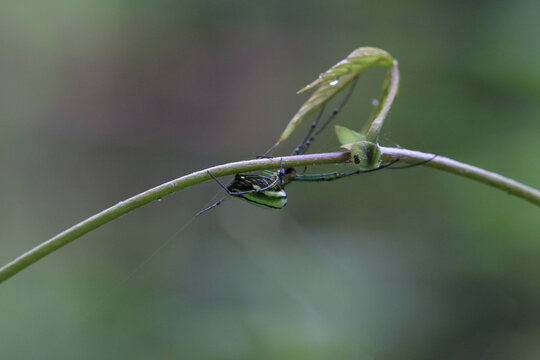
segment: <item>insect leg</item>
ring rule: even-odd
[[[300,155],[305,153],[310,145],[314,140],[325,128],[330,122],[342,109],[345,105],[349,99],[353,92],[358,79],[357,75],[352,81],[347,93],[340,104],[334,109],[330,115],[315,133],[312,135],[314,128],[315,121],[310,129],[307,136],[299,146],[295,150],[291,155]],[[322,110],[322,108],[316,120],[317,124],[318,123]]]
[[[195,216],[196,217],[215,207],[216,207],[221,204],[224,200],[225,200],[230,196],[225,196],[225,197],[221,199],[212,205],[198,212]]]
[[[368,170],[359,170],[348,172],[342,173],[338,172],[334,172],[322,174],[307,174],[297,175],[290,180],[295,181],[331,181],[354,175],[372,172],[388,168],[395,163],[399,161],[399,159],[397,159],[387,164],[382,165],[376,168]]]
[[[292,153],[291,155],[298,155],[302,154],[307,150],[306,145],[310,139],[323,114],[325,106],[323,104],[317,115],[315,119],[312,123],[310,127],[310,128],[302,141],[295,149]]]

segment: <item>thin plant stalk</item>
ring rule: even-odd
[[[209,171],[216,177],[261,170],[276,169],[282,166],[286,167],[307,166],[344,163],[348,161],[350,156],[348,152],[325,153],[280,157],[242,161],[220,165],[194,172],[145,191],[126,200],[120,202],[78,223],[37,246],[0,268],[0,283],[8,279],[32,264],[87,233],[125,214],[151,202],[155,201],[180,190],[212,179],[208,173]],[[398,159],[403,162],[412,164],[432,159],[422,165],[460,175],[486,184],[540,206],[540,191],[511,179],[489,171],[444,157],[422,152],[396,148],[381,147],[383,161],[388,162]]]

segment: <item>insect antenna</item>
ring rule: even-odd
[[[389,163],[382,165],[378,166],[377,168],[365,170],[358,170],[358,173],[366,173],[380,170],[389,168],[394,164],[400,161],[400,159],[399,158],[394,160]]]
[[[426,160],[421,161],[416,163],[400,166],[394,167],[387,166],[387,168],[393,170],[397,170],[406,169],[425,164],[435,159],[438,155],[434,155],[434,156]]]

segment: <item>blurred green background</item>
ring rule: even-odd
[[[0,2],[0,231],[2,264],[77,222],[117,202],[160,183],[212,165],[255,157],[273,144],[289,119],[308,96],[294,93],[358,46],[376,46],[388,51],[401,62],[402,88],[384,129],[382,143],[441,154],[495,171],[536,187],[540,186],[540,49],[539,2],[534,0],[498,1],[235,1],[7,1]],[[535,206],[487,186],[427,168],[375,173],[329,183],[293,184],[288,187],[289,203],[283,211],[268,211],[235,199],[194,220],[193,215],[222,195],[217,184],[209,182],[171,196],[114,221],[54,253],[0,286],[0,359],[540,359],[540,216]],[[365,122],[385,71],[371,68],[361,78],[354,96],[335,122],[354,128]],[[338,145],[332,130],[326,131],[310,151],[335,151]],[[275,153],[288,154],[306,129],[306,124]]]

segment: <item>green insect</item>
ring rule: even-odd
[[[276,172],[264,171],[269,175],[236,174],[232,182],[227,186],[223,185],[215,176],[208,172],[211,177],[226,191],[228,195],[209,207],[202,210],[195,215],[197,216],[219,205],[230,196],[237,197],[250,203],[258,206],[270,209],[282,209],[287,203],[287,196],[284,189],[286,185],[293,181],[307,181],[312,182],[331,181],[343,178],[348,176],[380,170],[384,168],[388,168],[399,160],[395,160],[389,163],[370,170],[358,170],[344,173],[336,172],[321,174],[297,174],[294,168],[281,168]]]
[[[380,165],[380,149],[376,144],[360,141],[353,131],[342,127],[341,136],[351,136],[351,144],[344,147],[351,151],[351,162],[356,166],[358,170],[343,173],[337,172],[318,174],[298,174],[294,168],[280,168],[277,172],[265,171],[261,175],[255,174],[236,174],[232,182],[227,186],[221,183],[212,173],[208,173],[228,194],[212,205],[198,212],[195,217],[219,205],[229,197],[236,197],[258,206],[271,209],[282,209],[287,203],[287,197],[284,187],[294,181],[314,182],[331,181],[354,175],[376,171],[386,168],[393,169],[409,168],[411,165],[400,167],[390,167],[400,159],[397,159],[385,165]],[[307,134],[291,155],[299,155],[304,154],[315,139],[325,128],[328,124],[339,112],[347,102],[354,89],[357,77],[352,82],[346,95],[338,107],[334,109],[328,118],[317,128],[323,112],[324,105],[321,109],[309,129]],[[412,166],[421,165],[424,162],[412,165]],[[336,129],[339,137],[341,132]]]

